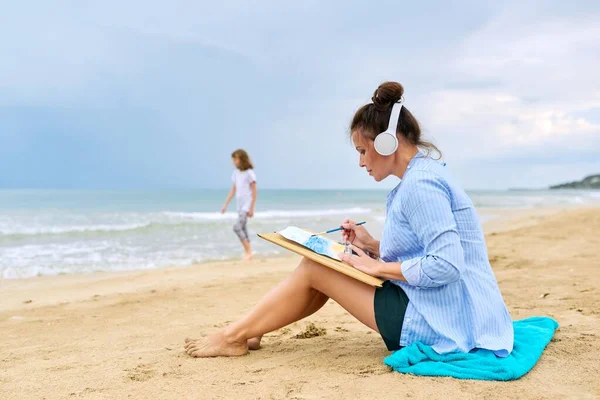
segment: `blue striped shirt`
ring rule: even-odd
[[[391,281],[403,289],[410,300],[405,314],[400,341],[400,346],[407,346],[418,341],[431,346],[438,354],[456,351],[467,352],[475,348],[491,349],[497,356],[506,357],[513,349],[513,325],[489,262],[483,231],[472,202],[465,192],[455,183],[443,165],[419,152],[411,161],[401,181],[389,194],[387,199],[386,218],[380,244],[380,257],[387,262],[401,262],[402,272],[407,282]]]

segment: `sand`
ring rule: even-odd
[[[486,399],[524,398],[529,399],[600,398],[600,208],[519,213],[516,221],[507,214],[486,226],[490,259],[513,319],[548,314],[562,325],[536,367],[522,379],[512,382],[486,382],[410,376],[393,372],[381,362],[388,353],[379,336],[363,326],[332,301],[308,319],[267,335],[262,349],[240,358],[192,359],[183,352],[183,338],[215,330],[244,313],[271,287],[292,271],[300,258],[294,257],[256,260],[251,263],[227,262],[140,272],[48,277],[14,281],[0,280],[0,399],[221,399],[238,398],[261,399],[435,398]]]

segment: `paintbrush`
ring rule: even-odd
[[[339,231],[344,229],[344,228],[340,226],[340,227],[322,232],[313,234],[310,236],[318,236],[330,233]],[[353,225],[356,226],[362,225],[366,223],[366,221],[362,221],[364,222],[360,222]]]

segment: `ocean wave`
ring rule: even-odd
[[[600,191],[592,191],[588,193],[588,197],[595,199],[600,199]]]
[[[180,227],[204,225],[237,220],[237,213],[229,212],[222,214],[218,212],[183,212],[165,211],[156,213],[132,215],[124,215],[123,219],[136,219],[140,222],[90,224],[80,225],[55,225],[29,226],[22,224],[16,226],[0,227],[0,239],[17,239],[38,236],[77,236],[108,235],[174,228]],[[371,213],[372,209],[355,207],[343,209],[289,210],[274,210],[260,211],[255,213],[254,219],[261,221],[281,221],[282,219],[313,218]]]
[[[68,226],[54,226],[32,227],[20,227],[9,229],[0,229],[0,237],[30,236],[49,235],[78,234],[112,232],[119,232],[128,231],[145,228],[151,225],[150,223],[146,224],[130,224],[96,225]]]
[[[373,211],[369,208],[365,208],[355,207],[354,208],[338,209],[292,210],[271,210],[255,212],[254,219],[288,218],[321,217],[341,215],[352,214],[359,214],[370,213]],[[164,214],[171,217],[204,221],[227,220],[233,220],[237,218],[237,213],[230,212],[223,214],[216,212],[165,212]]]
[[[117,251],[106,249],[65,245],[41,245],[37,246],[24,246],[4,254],[0,250],[0,279],[24,279],[39,276],[47,276],[65,274],[85,274],[103,271],[108,272],[113,272],[156,269],[176,266],[181,267],[216,261],[239,259],[239,248],[234,251],[229,251],[223,247],[212,249],[201,249],[188,246],[186,248],[166,249],[157,252],[149,248],[141,248],[134,254],[124,248],[117,248]],[[253,252],[259,257],[268,257],[280,255],[279,249],[272,249],[265,246],[258,246],[261,250]]]

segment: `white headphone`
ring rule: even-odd
[[[388,156],[394,153],[398,147],[398,140],[396,134],[397,127],[400,114],[404,100],[403,96],[393,105],[387,130],[378,134],[374,141],[375,150],[381,155]]]

